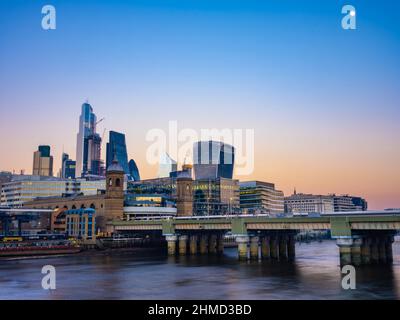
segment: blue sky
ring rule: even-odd
[[[177,120],[183,128],[254,128],[256,133],[256,170],[252,178],[272,180],[288,193],[295,184],[300,191],[364,192],[371,197],[399,206],[400,195],[388,191],[399,185],[400,175],[396,162],[400,161],[399,141],[400,51],[400,1],[322,1],[300,0],[241,1],[237,0],[115,1],[37,1],[1,0],[0,8],[0,134],[13,136],[9,141],[1,141],[0,170],[24,169],[31,171],[31,154],[38,144],[51,144],[57,163],[63,149],[75,157],[75,142],[81,103],[88,99],[99,118],[106,117],[100,129],[126,132],[130,156],[136,158],[144,177],[151,177],[157,170],[145,163],[145,132],[154,127],[166,128],[168,120]],[[41,28],[41,7],[46,4],[53,4],[57,11],[57,30],[45,31]],[[357,30],[341,29],[341,7],[351,3],[357,11]],[[324,181],[312,184],[307,177],[314,174]],[[376,188],[364,189],[368,184],[376,184]],[[363,180],[363,172],[370,176]],[[347,182],[340,187],[340,179]]]

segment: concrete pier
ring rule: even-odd
[[[278,240],[276,236],[271,236],[270,239],[270,255],[271,259],[278,259],[279,255],[279,249]]]
[[[200,237],[200,254],[207,254],[208,252],[208,235],[206,234],[202,234]]]
[[[288,239],[287,248],[287,253],[288,259],[289,261],[293,261],[295,258],[295,239],[294,235],[289,235]]]
[[[378,241],[379,241],[378,245],[379,255],[379,263],[384,264],[388,263],[387,262],[386,251],[386,243],[387,237],[386,237],[382,236],[384,237],[379,237]]]
[[[187,253],[188,245],[187,247],[188,241],[188,236],[186,235],[183,235],[179,236],[179,255],[186,255]]]
[[[166,238],[168,249],[168,255],[174,256],[176,254],[176,250],[177,236],[175,235],[167,235]]]
[[[375,237],[373,238],[371,238],[371,263],[376,264],[380,263],[379,262],[379,239]]]
[[[279,238],[279,259],[282,260],[287,260],[287,236],[285,235],[280,235]]]
[[[265,236],[261,237],[261,258],[264,259],[269,259],[270,257],[270,240],[269,236]]]
[[[259,237],[257,236],[251,236],[250,239],[250,259],[253,260],[258,260],[259,258]]]
[[[189,241],[189,251],[191,255],[196,255],[198,252],[198,235],[191,235]]]
[[[353,239],[353,243],[351,246],[351,261],[354,266],[360,266],[362,262],[361,256],[361,252],[362,240],[361,238],[355,238],[357,239]]]
[[[224,236],[223,234],[219,234],[217,237],[217,254],[222,255],[224,251]]]
[[[248,258],[248,250],[249,236],[243,235],[239,235],[241,236],[236,236],[236,241],[238,245],[238,256],[239,260],[247,260]]]
[[[366,237],[364,237],[362,241],[361,248],[361,262],[363,265],[367,265],[371,263],[371,242],[370,238]]]
[[[349,265],[352,263],[351,254],[351,248],[353,244],[353,239],[351,238],[338,238],[337,240],[337,244],[339,248],[340,260],[340,266]]]
[[[217,252],[217,235],[215,234],[211,234],[209,237],[209,253],[214,254],[218,253]]]
[[[392,244],[394,241],[394,237],[392,236],[388,236],[386,240],[386,246],[385,244],[386,250],[386,257],[387,263],[392,263],[393,261],[393,253]]]

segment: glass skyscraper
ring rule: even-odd
[[[130,178],[135,181],[140,181],[140,176],[138,168],[135,161],[132,158],[129,162],[128,167],[129,165],[129,170]]]
[[[84,176],[87,174],[99,174],[101,161],[100,159],[101,147],[101,137],[96,132],[96,127],[97,119],[92,107],[89,103],[83,103],[79,123],[79,129],[77,137],[76,164],[76,177]]]
[[[128,163],[127,148],[126,146],[125,135],[121,133],[113,131],[109,131],[109,142],[107,143],[106,162],[106,169],[110,166],[114,158],[116,158],[126,174],[130,174]]]
[[[210,179],[225,178],[232,179],[234,166],[234,147],[228,144],[218,141],[199,141],[194,143],[193,153],[194,171],[195,179]]]

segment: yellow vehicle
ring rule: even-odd
[[[23,241],[23,238],[21,237],[4,237],[3,240],[3,242],[19,242]]]

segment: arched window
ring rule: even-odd
[[[80,208],[83,209],[85,209],[85,205],[83,203]]]
[[[109,182],[109,186],[112,186],[112,179],[110,177]]]
[[[120,178],[117,178],[116,181],[116,186],[119,187],[121,183],[121,182]]]
[[[73,210],[77,208],[76,207],[75,205],[72,205],[72,208]]]
[[[90,208],[95,209],[96,209],[95,204],[92,203],[90,206]]]

